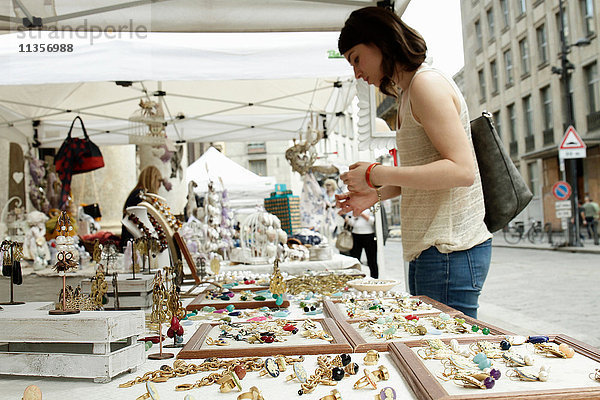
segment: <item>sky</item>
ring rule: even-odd
[[[460,0],[412,0],[403,16],[404,21],[421,33],[426,40],[430,54],[433,58],[433,66],[442,70],[452,76],[461,69],[464,64],[461,17],[460,12]]]

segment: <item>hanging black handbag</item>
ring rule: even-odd
[[[485,217],[484,221],[489,231],[493,233],[503,228],[523,210],[531,200],[533,195],[506,151],[494,125],[492,115],[485,110],[481,116],[471,121],[471,135],[481,178],[485,208]]]

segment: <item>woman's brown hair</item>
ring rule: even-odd
[[[382,53],[382,65],[383,77],[380,84],[380,90],[389,96],[397,97],[397,92],[392,78],[396,72],[397,64],[406,71],[415,71],[425,60],[427,47],[424,39],[417,31],[407,25],[393,12],[381,7],[366,7],[353,11],[350,15],[341,31],[338,41],[338,48],[341,54],[345,53],[357,44],[372,44],[378,47]]]

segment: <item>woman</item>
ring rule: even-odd
[[[378,87],[382,92],[399,98],[397,141],[398,154],[401,162],[399,167],[383,166],[366,162],[355,163],[341,177],[348,187],[349,192],[336,196],[342,214],[351,211],[356,215],[379,201],[402,195],[401,210],[404,259],[409,262],[409,288],[412,295],[426,295],[476,318],[480,292],[488,272],[491,256],[491,235],[483,222],[485,211],[480,179],[471,139],[468,110],[462,95],[452,80],[424,63],[427,49],[424,39],[392,12],[379,7],[368,7],[352,12],[341,32],[338,44],[339,50],[353,67],[356,78],[360,78]]]
[[[364,248],[367,259],[367,264],[369,268],[371,278],[379,278],[377,259],[377,244],[375,234],[375,218],[369,209],[365,209],[357,218],[347,214],[345,220],[352,228],[353,246],[349,253],[350,256],[359,260],[359,262]]]
[[[162,182],[162,177],[160,171],[155,166],[148,166],[141,171],[136,185],[130,193],[123,207],[123,215],[125,216],[126,209],[129,207],[135,206],[143,201],[142,194],[145,192],[157,194]],[[122,249],[126,245],[128,240],[133,238],[127,229],[122,224],[121,241],[121,245]]]

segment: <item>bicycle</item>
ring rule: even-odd
[[[542,222],[531,219],[531,225],[527,231],[525,231],[525,226],[523,221],[517,221],[512,224],[507,225],[503,230],[503,233],[505,241],[510,244],[518,244],[525,236],[532,243],[541,243],[543,240],[544,231],[542,228]]]

